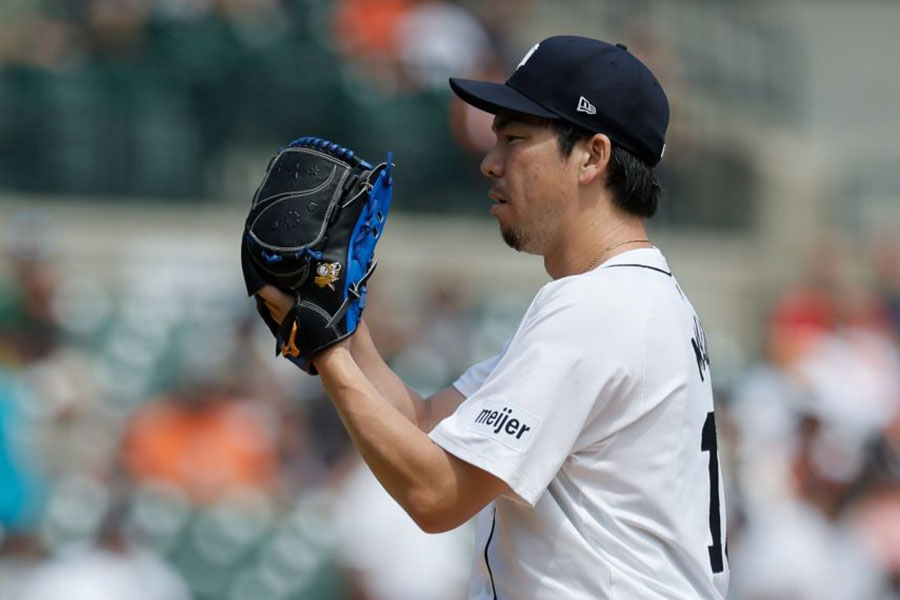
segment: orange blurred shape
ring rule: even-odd
[[[257,405],[223,396],[205,400],[201,406],[190,405],[169,400],[153,404],[139,412],[129,427],[123,449],[124,466],[131,476],[138,481],[163,480],[178,486],[196,502],[203,504],[214,502],[228,492],[249,487],[266,490],[273,487],[277,470],[276,442],[273,422]]]
[[[397,24],[412,4],[407,0],[343,0],[335,7],[334,20],[334,32],[342,49],[352,55],[393,55],[396,49],[396,30]]]

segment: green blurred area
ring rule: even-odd
[[[449,87],[405,85],[394,88],[379,80],[386,63],[363,56],[349,57],[337,48],[333,13],[340,3],[324,0],[271,3],[276,9],[229,13],[228,2],[209,2],[190,13],[159,8],[177,1],[139,2],[117,6],[111,24],[91,12],[105,2],[9,2],[0,9],[0,191],[51,196],[62,202],[88,198],[113,202],[210,203],[245,200],[269,156],[295,138],[310,135],[338,141],[374,161],[393,151],[397,168],[397,210],[422,213],[484,214],[486,185],[478,169],[480,156],[464,148],[451,131]],[[760,191],[756,167],[744,152],[732,149],[720,139],[675,140],[682,152],[663,163],[657,173],[668,195],[655,222],[664,227],[685,226],[731,230],[753,229]],[[793,80],[789,48],[777,28],[752,27],[728,12],[720,27],[741,33],[759,48],[781,48],[778,60],[766,54],[763,82],[739,84],[720,78],[721,66],[692,60],[689,80],[714,94],[736,95],[747,105],[757,92],[768,111],[784,111],[791,103],[783,82]]]
[[[374,86],[346,74],[336,53],[311,34],[328,15],[328,3],[286,3],[277,30],[264,36],[240,30],[250,25],[213,12],[194,18],[169,18],[152,14],[126,47],[93,47],[78,62],[51,69],[38,65],[8,64],[0,69],[0,187],[21,192],[202,201],[221,200],[230,150],[248,148],[270,154],[296,137],[314,135],[340,141],[374,160],[393,150],[398,164],[398,186],[409,191],[407,210],[466,212],[459,200],[468,198],[478,207],[484,195],[474,159],[466,157],[451,140],[447,122],[449,94],[417,91],[387,98]]]

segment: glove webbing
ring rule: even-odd
[[[362,299],[363,293],[361,289],[374,272],[377,266],[377,261],[373,260],[366,272],[360,279],[349,286],[347,292],[354,297],[347,297],[326,326],[331,327],[338,322],[345,314],[353,302]]]

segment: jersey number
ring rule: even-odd
[[[724,569],[724,564],[720,514],[719,483],[719,470],[717,448],[717,438],[714,412],[708,412],[702,431],[701,451],[709,451],[709,473],[710,493],[709,516],[709,526],[713,544],[708,547],[711,566],[713,573],[721,573]]]

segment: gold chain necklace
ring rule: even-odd
[[[623,245],[634,243],[651,243],[650,239],[636,239],[632,240],[629,240],[617,243],[606,248],[592,260],[588,267],[581,273],[586,273],[592,269],[597,265],[600,259],[613,250]]]

